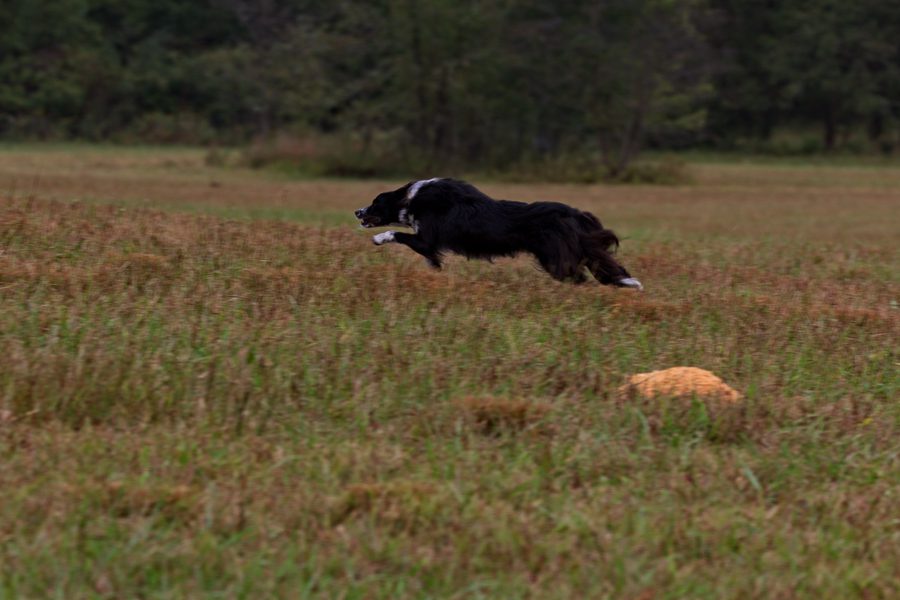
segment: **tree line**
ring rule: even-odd
[[[862,143],[865,148],[891,153],[900,139],[900,3],[879,0],[273,0],[4,0],[0,5],[0,138],[24,138],[239,143],[285,131],[348,138],[360,152],[378,152],[404,160],[498,166],[547,157],[597,156],[610,174],[621,172],[642,148],[733,147],[768,142],[784,131],[805,131],[808,150],[831,151]]]

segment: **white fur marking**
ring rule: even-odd
[[[640,281],[634,278],[623,278],[618,281],[619,284],[625,287],[633,288],[639,290],[639,291],[644,289]]]
[[[390,243],[395,241],[395,231],[387,231],[373,236],[373,242],[377,245],[382,245],[386,243]]]
[[[410,186],[407,193],[407,200],[412,200],[422,187],[426,185],[440,180],[442,178],[433,178],[426,180],[421,180],[417,181]]]
[[[398,216],[398,223],[404,226],[411,227],[415,233],[418,233],[418,223],[413,216],[406,208],[400,210]]]

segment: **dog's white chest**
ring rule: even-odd
[[[399,224],[410,227],[414,230],[415,233],[418,233],[419,225],[418,221],[414,217],[407,209],[401,209],[399,213]]]

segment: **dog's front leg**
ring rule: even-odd
[[[414,234],[391,231],[387,231],[373,236],[373,243],[376,245],[381,245],[389,243],[399,243],[407,246],[424,257],[430,266],[436,269],[441,269],[440,255],[437,250],[420,237]]]
[[[387,231],[380,233],[373,236],[372,240],[375,245],[382,245],[388,243],[392,243],[396,241],[395,238],[397,232],[393,231]]]

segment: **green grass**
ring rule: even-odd
[[[253,173],[215,169],[157,152],[97,157],[35,150],[0,157],[0,267],[0,574],[0,597],[120,598],[307,597],[889,598],[900,594],[900,463],[898,235],[896,188],[874,186],[855,170],[776,169],[701,164],[697,184],[681,187],[485,186],[498,197],[557,198],[592,210],[626,238],[620,258],[648,287],[645,293],[555,283],[524,259],[482,263],[450,258],[444,272],[434,273],[401,246],[375,248],[348,215],[391,182],[282,182]],[[617,393],[628,375],[680,364],[709,368],[746,396],[729,410],[701,401],[636,399]],[[890,182],[892,169],[874,175]]]

